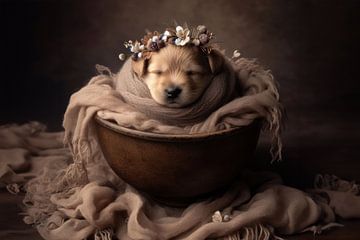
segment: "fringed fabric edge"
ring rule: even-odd
[[[276,236],[272,227],[261,224],[257,224],[249,227],[245,227],[238,231],[234,233],[221,238],[216,239],[218,240],[283,240],[283,238]]]

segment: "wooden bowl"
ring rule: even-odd
[[[199,200],[216,193],[227,187],[238,177],[240,172],[248,162],[252,160],[257,143],[261,126],[261,121],[255,121],[249,126],[203,134],[173,135],[144,132],[123,127],[95,116],[95,126],[100,146],[107,161],[116,174],[129,184],[153,198],[163,203],[174,206],[181,206]]]

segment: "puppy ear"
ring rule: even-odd
[[[136,75],[140,78],[144,76],[146,74],[148,62],[149,61],[148,59],[140,58],[136,60],[133,60],[132,58],[132,69]]]
[[[219,51],[213,49],[208,55],[208,59],[211,70],[213,74],[217,74],[221,69],[224,63],[224,59],[222,55]]]

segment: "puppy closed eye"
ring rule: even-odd
[[[152,73],[157,75],[161,75],[163,72],[160,70],[154,70],[149,73]]]
[[[186,74],[189,76],[198,75],[196,74],[201,74],[201,72],[194,71],[190,70],[186,71]]]

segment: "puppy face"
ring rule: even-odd
[[[199,48],[194,46],[180,47],[172,45],[168,45],[157,52],[152,53],[151,57],[146,60],[140,59],[133,62],[133,70],[145,83],[148,87],[152,97],[157,103],[170,107],[184,107],[196,101],[203,93],[211,81],[214,75],[221,65],[221,60],[220,56],[215,57],[213,53],[209,55],[202,52]]]

